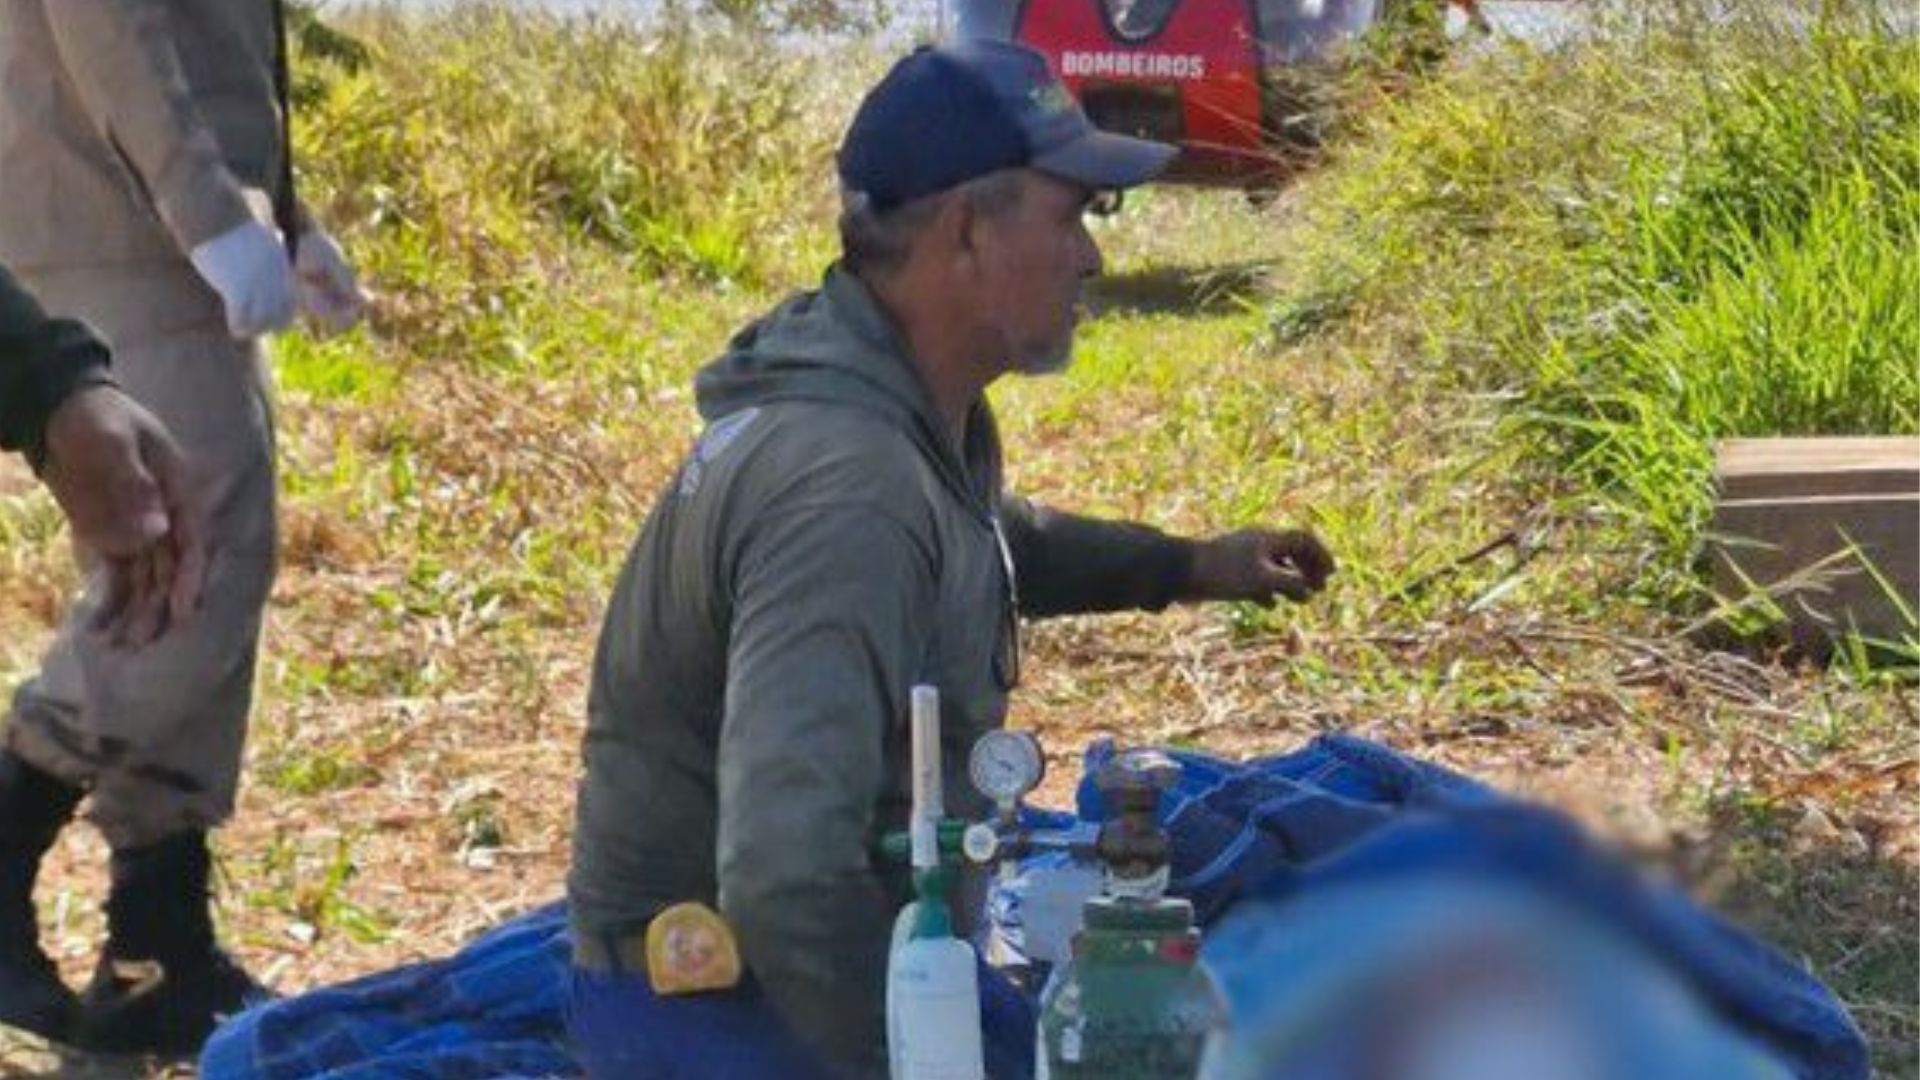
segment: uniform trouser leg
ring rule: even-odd
[[[146,847],[188,831],[208,829],[230,817],[235,798],[264,606],[273,580],[276,540],[272,417],[262,352],[257,343],[236,341],[215,324],[143,335],[128,328],[112,335],[113,370],[124,389],[160,418],[188,454],[209,509],[210,565],[201,609],[191,621],[140,651],[117,648],[88,628],[104,598],[101,576],[92,572],[86,592],[69,613],[38,674],[19,688],[4,736],[5,747],[41,770],[92,790],[91,816],[115,850]]]
[[[91,816],[114,850],[108,909],[111,937],[74,1029],[76,1039],[103,1050],[193,1053],[219,1016],[246,1002],[258,988],[215,945],[208,906],[206,830],[226,820],[234,806],[263,612],[273,579],[276,541],[273,429],[262,352],[256,343],[234,341],[216,321],[202,320],[151,332],[122,322],[109,332],[116,376],[123,388],[159,417],[185,451],[208,516],[210,558],[205,592],[195,617],[142,650],[117,649],[90,627],[105,597],[101,575],[90,570],[87,591],[68,614],[37,676],[19,688],[4,736],[5,749],[51,776],[92,790]],[[165,973],[158,984],[123,978],[119,966],[130,960]]]

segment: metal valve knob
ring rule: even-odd
[[[1160,751],[1142,750],[1118,755],[1101,767],[1094,781],[1110,806],[1110,817],[1100,830],[1095,851],[1106,869],[1116,893],[1154,897],[1164,890],[1171,854],[1171,840],[1157,819],[1161,797],[1179,779],[1180,765]]]

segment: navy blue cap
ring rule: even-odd
[[[1005,168],[1028,167],[1095,189],[1122,189],[1153,179],[1178,152],[1174,146],[1105,132],[1095,128],[1039,53],[1020,45],[991,40],[971,40],[949,46],[920,48],[898,62],[862,102],[838,152],[838,168],[844,188],[865,195],[876,209],[887,210]]]

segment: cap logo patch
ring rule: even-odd
[[[1028,94],[1029,101],[1038,111],[1047,116],[1053,116],[1068,112],[1075,108],[1075,103],[1063,84],[1055,82],[1049,82],[1035,86]]]

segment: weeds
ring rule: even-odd
[[[1283,340],[1316,331],[1330,296],[1417,329],[1425,345],[1421,362],[1474,386],[1517,392],[1510,436],[1538,440],[1549,454],[1539,475],[1572,478],[1617,508],[1666,571],[1644,579],[1654,599],[1672,599],[1708,517],[1712,442],[1734,436],[1920,432],[1920,256],[1919,72],[1908,40],[1891,34],[1871,0],[1811,7],[1746,5],[1712,23],[1682,17],[1616,19],[1614,33],[1560,52],[1499,49],[1435,78],[1425,91],[1383,101],[1349,158],[1309,187],[1297,288],[1281,298],[1273,319]]]

